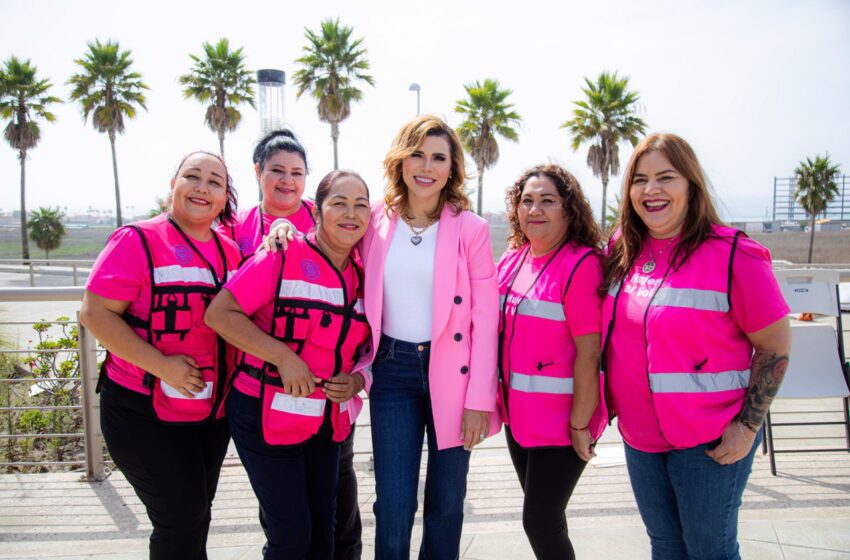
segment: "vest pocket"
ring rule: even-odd
[[[330,403],[322,396],[318,398],[308,397],[294,397],[285,393],[282,387],[270,384],[265,377],[261,383],[260,406],[260,429],[263,441],[269,445],[293,445],[301,443],[317,433],[324,419],[325,408]],[[320,390],[313,394],[320,394]]]
[[[194,356],[205,384],[205,388],[196,393],[194,398],[187,397],[176,388],[158,378],[153,378],[151,397],[153,409],[158,419],[164,422],[175,423],[199,423],[207,420],[211,415],[216,392],[217,377],[214,365],[215,361],[212,356]]]

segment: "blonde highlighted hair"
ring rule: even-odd
[[[463,146],[456,132],[442,119],[433,115],[424,115],[415,118],[404,125],[396,136],[384,161],[385,175],[387,182],[384,199],[388,212],[399,214],[406,212],[409,204],[408,189],[404,182],[402,170],[403,161],[421,147],[426,137],[433,136],[446,138],[450,148],[451,171],[446,185],[441,191],[438,205],[429,218],[438,219],[446,203],[450,204],[456,213],[469,209],[472,204],[464,191],[465,169]]]

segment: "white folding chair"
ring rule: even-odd
[[[807,312],[828,317],[824,323],[821,319],[811,322],[794,320],[791,325],[792,341],[789,366],[776,398],[841,398],[843,406],[842,421],[790,422],[774,423],[768,411],[765,426],[765,441],[770,458],[771,472],[776,475],[775,453],[788,453],[850,451],[850,369],[845,358],[839,291],[840,272],[832,270],[805,269],[801,270],[776,270],[775,274],[783,294],[794,315]],[[774,449],[773,428],[783,426],[800,426],[804,425],[843,425],[845,429],[845,448]]]

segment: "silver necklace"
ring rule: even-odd
[[[413,235],[411,236],[410,241],[414,246],[418,246],[422,241],[422,234],[432,225],[436,222],[436,219],[429,219],[429,222],[424,227],[417,228],[412,225],[412,219],[408,218],[405,214],[400,214],[405,223],[407,224]]]
[[[647,242],[647,247],[649,251],[650,255],[650,259],[643,265],[642,270],[644,273],[648,274],[654,271],[656,267],[656,263],[655,260],[656,256],[653,252],[650,244]],[[676,238],[675,236],[670,239],[658,253],[657,257],[663,254],[663,253],[670,245]]]

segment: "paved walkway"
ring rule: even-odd
[[[87,483],[75,474],[0,475],[0,558],[49,558],[68,560],[125,560],[146,558],[147,539],[150,528],[142,506],[121,474],[115,471],[105,482]],[[743,557],[765,559],[850,559],[850,453],[780,455],[778,477],[771,476],[767,457],[758,455],[741,510],[740,535]],[[649,557],[649,545],[632,496],[616,432],[609,429],[599,454],[580,481],[567,512],[578,558],[632,559]],[[487,447],[475,452],[471,464],[461,558],[481,560],[533,558],[521,525],[522,495],[501,436],[488,441]],[[211,560],[260,560],[263,538],[256,520],[257,505],[244,472],[236,457],[231,454],[225,463],[214,508],[209,546]],[[359,453],[357,465],[366,548],[364,559],[373,557],[374,519],[370,508],[374,500],[374,479],[368,463],[368,431],[362,430],[356,444]],[[421,517],[417,516],[414,541],[421,533]]]

